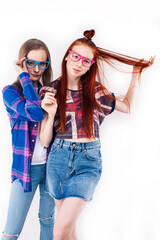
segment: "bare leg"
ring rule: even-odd
[[[77,240],[76,229],[76,224],[73,228],[73,230],[71,235],[70,240]],[[55,200],[56,206],[58,210],[59,213],[61,207],[64,200]]]
[[[58,214],[55,222],[54,229],[54,240],[77,240],[76,233],[76,229],[75,231],[76,225],[76,221],[81,212],[84,207],[86,203],[86,201],[80,198],[74,197],[70,197],[72,198],[67,198],[61,201],[55,200],[56,205],[58,209]]]
[[[76,225],[75,225],[72,232],[72,238],[70,239],[74,240],[77,240],[76,227]]]

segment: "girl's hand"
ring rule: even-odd
[[[19,60],[15,60],[14,63],[15,68],[18,74],[21,74],[23,72],[28,72],[27,69],[26,65],[25,64],[25,60],[24,62],[25,57]]]
[[[149,65],[147,67],[143,68],[140,66],[135,66],[137,65],[133,66],[133,73],[137,73],[138,74],[144,70],[145,70],[154,63],[155,58],[156,56],[152,57],[149,59]],[[142,59],[139,61],[141,63],[146,60]]]
[[[57,109],[57,101],[54,96],[56,95],[50,92],[47,92],[44,97],[44,98],[41,103],[41,107],[47,112],[49,116],[53,116],[54,117],[56,113]]]

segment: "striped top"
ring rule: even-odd
[[[61,132],[58,117],[56,113],[54,124],[54,126],[56,134],[56,138],[64,139],[81,138],[86,138],[86,134],[84,129],[83,126],[83,120],[82,116],[83,112],[83,94],[82,89],[78,90],[73,90],[67,89],[66,110],[66,130],[65,132]],[[108,93],[108,95],[105,95],[102,90],[100,85],[97,81],[96,83],[95,90],[95,97],[97,101],[101,108],[99,111],[99,109],[95,107],[94,112],[94,136],[99,139],[99,127],[103,121],[106,116],[114,111],[115,105],[115,98],[113,93],[113,97],[111,97],[111,93]],[[44,95],[47,92],[52,92],[56,94],[56,93],[58,86],[59,80],[55,80],[48,86],[46,86],[42,87],[39,94],[42,99]]]
[[[3,99],[8,115],[10,121],[12,138],[13,161],[12,166],[12,181],[17,178],[19,179],[25,191],[31,191],[31,161],[36,139],[38,127],[38,122],[44,118],[44,114],[41,108],[41,100],[38,95],[35,89],[28,73],[24,72],[19,75],[19,77],[23,90],[23,94],[19,88],[13,85],[9,85],[3,88],[2,92],[3,94]]]

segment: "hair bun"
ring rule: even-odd
[[[92,38],[95,34],[95,30],[91,29],[92,30],[88,30],[84,31],[83,35],[88,39],[91,40]]]

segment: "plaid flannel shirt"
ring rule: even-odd
[[[28,73],[24,72],[19,75],[19,77],[23,90],[23,95],[18,87],[14,87],[14,85],[9,85],[3,88],[2,92],[3,94],[3,99],[9,118],[11,127],[12,141],[13,158],[12,169],[12,182],[17,178],[19,179],[25,191],[32,191],[31,184],[31,162],[37,135],[38,126],[38,122],[44,118],[44,114],[41,108],[41,100],[38,95],[35,89]]]

